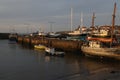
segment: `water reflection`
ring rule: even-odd
[[[19,80],[23,79],[36,80],[89,80],[89,77],[96,74],[105,72],[114,73],[115,70],[118,71],[120,70],[120,61],[116,61],[110,60],[111,61],[106,60],[94,59],[85,57],[78,54],[74,53],[67,52],[65,56],[64,57],[46,56],[44,51],[36,50],[23,47],[17,44],[8,44],[7,41],[1,41],[0,43],[2,47],[0,47],[1,52],[0,57],[0,63],[1,68],[0,69],[0,78],[1,80],[1,76],[4,75],[3,79],[6,80]],[[118,76],[120,76],[119,74]],[[93,80],[92,78],[91,80]],[[4,50],[5,49],[7,50]]]
[[[9,48],[12,49],[16,49],[16,45],[18,44],[8,44]]]
[[[83,56],[71,54],[68,54],[65,58],[66,64],[73,64],[71,65],[69,67],[71,66],[71,70],[72,69],[80,74],[84,75],[89,76],[94,73],[97,73],[103,71],[110,71],[108,72],[116,70],[114,71],[120,71],[120,62],[115,60],[104,60],[88,58]]]
[[[63,57],[65,58],[50,56],[46,56],[44,51],[41,51],[37,50],[37,53],[35,53],[36,58],[38,61],[42,58],[44,58],[44,61],[47,62],[57,62],[62,63],[68,67],[72,70],[83,74],[83,73],[87,74],[89,73],[93,73],[94,71],[108,69],[115,69],[119,70],[120,68],[120,63],[118,60],[117,62],[114,60],[109,60],[111,61],[107,60],[103,60],[97,59],[88,58],[84,56],[82,56],[78,54],[70,53],[66,53],[68,54]]]
[[[50,60],[50,56],[45,56],[45,62],[49,62]]]

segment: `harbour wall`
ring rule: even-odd
[[[9,33],[0,33],[0,39],[8,39],[9,37]]]
[[[30,37],[32,36],[26,37],[22,36],[18,36],[18,43],[23,44],[21,45],[26,45],[30,47],[34,47],[34,45],[36,45],[41,44],[49,47],[53,47],[60,50],[68,51],[72,51],[81,52],[81,46],[83,42],[81,41],[66,40],[53,38],[39,37]]]

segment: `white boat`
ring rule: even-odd
[[[76,36],[84,34],[88,33],[87,32],[87,27],[84,27],[83,24],[83,14],[81,12],[81,22],[80,20],[81,24],[82,25],[78,26],[78,28],[76,30],[72,31],[72,25],[73,27],[72,22],[73,22],[72,19],[72,10],[71,12],[71,32],[68,33],[68,35],[72,36]]]
[[[102,57],[112,58],[120,60],[120,43],[118,42],[114,32],[114,25],[115,21],[114,23],[115,19],[114,20],[115,16],[116,2],[114,6],[113,21],[112,25],[111,29],[112,27],[111,31],[111,35],[108,39],[107,37],[102,38],[100,34],[99,36],[99,32],[96,39],[96,37],[90,37],[88,38],[88,42],[87,42],[81,46],[81,49],[84,54],[87,55],[97,56]],[[107,36],[106,34],[105,36]]]
[[[98,37],[96,36],[103,37],[109,37],[110,35],[110,30],[101,29],[99,30],[94,30],[92,34],[92,35]]]
[[[74,36],[77,35],[81,35],[81,32],[78,30],[76,30],[67,34],[72,35]]]
[[[47,47],[45,49],[47,55],[56,56],[64,56],[65,54],[65,52],[57,51],[55,51],[55,48],[51,48]]]
[[[37,49],[41,50],[45,50],[46,46],[40,44],[38,45],[34,45],[34,48]]]
[[[61,34],[56,33],[52,32],[51,31],[48,35],[49,38],[56,38],[60,36]]]

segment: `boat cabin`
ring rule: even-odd
[[[100,42],[98,41],[90,41],[89,43],[89,47],[96,48],[100,48],[101,46]]]
[[[99,30],[94,30],[92,34],[92,35],[97,36],[105,37],[106,36],[110,36],[110,30],[101,29]]]

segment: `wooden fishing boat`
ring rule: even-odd
[[[84,54],[88,56],[88,55],[93,56],[106,57],[110,58],[119,59],[120,61],[120,47],[119,46],[117,47],[103,47],[101,44],[101,42],[93,41],[92,44],[87,45],[83,45],[81,48],[81,49],[84,53]],[[89,41],[89,43],[90,43],[90,42]]]
[[[81,46],[81,49],[84,54],[87,55],[95,56],[104,57],[112,58],[120,60],[120,43],[116,41],[118,40],[116,40],[117,38],[113,35],[115,35],[114,31],[115,27],[114,29],[115,18],[116,4],[115,2],[114,7],[113,17],[112,28],[111,26],[112,30],[111,28],[111,34],[110,38],[105,38],[107,37],[101,38],[101,36],[96,37],[98,38],[91,36],[93,37],[89,37],[88,40],[88,42],[87,42]]]

